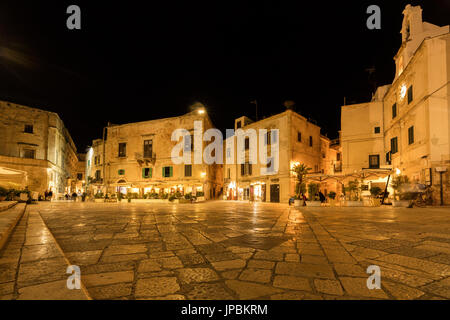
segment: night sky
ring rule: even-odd
[[[1,0],[0,5],[0,99],[57,112],[69,130],[79,150],[83,152],[93,139],[101,137],[102,129],[108,122],[125,123],[180,115],[189,111],[189,106],[196,101],[204,103],[215,125],[222,130],[233,127],[235,118],[245,115],[255,119],[255,107],[249,101],[258,100],[259,118],[284,111],[283,101],[294,100],[299,113],[316,121],[330,138],[337,138],[340,122],[340,108],[346,96],[347,103],[357,103],[370,100],[374,86],[390,83],[394,75],[394,57],[401,44],[402,11],[407,3],[422,5],[424,20],[439,25],[448,25],[450,21],[450,0],[404,1],[267,1],[166,1],[155,4],[151,1],[41,1]],[[80,31],[66,29],[66,7],[72,4],[80,5],[82,14],[82,27]],[[382,30],[368,30],[366,8],[372,4],[380,5],[382,16]],[[372,67],[376,70],[370,79],[367,70]]]

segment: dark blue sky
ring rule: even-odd
[[[233,127],[234,119],[242,115],[254,118],[255,112],[251,100],[258,99],[260,117],[283,111],[283,100],[295,100],[299,113],[316,120],[330,138],[338,137],[341,107],[345,95],[347,102],[362,102],[370,99],[374,83],[369,81],[366,69],[373,66],[377,69],[373,80],[378,86],[392,81],[394,73],[393,57],[401,43],[400,33],[403,9],[407,3],[422,5],[424,20],[440,25],[450,24],[450,0],[408,1],[267,1],[182,1],[156,5],[151,1],[128,1],[119,3],[108,1],[39,1],[4,0],[0,4],[0,98],[57,112],[64,121],[80,151],[101,135],[102,127],[108,122],[121,123],[173,116],[188,112],[188,106],[196,101],[205,103],[215,125],[221,129]],[[66,28],[66,7],[77,3],[82,9],[82,31],[71,31]],[[373,31],[366,29],[366,8],[372,4],[380,5],[382,12],[382,29]]]

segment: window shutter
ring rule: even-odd
[[[152,168],[149,168],[149,178],[152,178]]]
[[[165,174],[165,167],[162,167],[162,177],[166,177]]]
[[[145,172],[145,168],[142,168],[142,178],[146,178]]]
[[[168,176],[172,177],[173,175],[173,167],[172,166],[168,167],[170,168],[170,175]]]

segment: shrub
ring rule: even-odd
[[[167,193],[162,193],[161,198],[162,199],[168,199],[169,198],[169,194]]]
[[[319,189],[319,184],[314,183],[310,183],[308,186],[308,189],[309,201],[318,201],[319,199],[318,193]]]
[[[401,175],[397,175],[399,176],[394,177],[391,183],[391,185],[394,190],[394,198],[396,197],[397,193],[402,193],[402,186],[409,183],[409,179],[407,176]],[[400,197],[403,197],[401,194]]]
[[[177,199],[175,195],[171,195],[169,198],[169,201],[172,202],[176,199]]]
[[[94,195],[95,200],[96,199],[99,199],[104,198],[104,194],[101,192],[97,193]]]
[[[305,194],[306,192],[306,187],[305,183],[297,183],[296,186],[295,193],[300,199],[300,195],[302,194]]]
[[[176,198],[178,199],[182,198],[182,194],[180,192],[176,192],[175,195]]]
[[[360,200],[359,197],[358,190],[359,192],[359,184],[357,180],[356,179],[352,181],[349,181],[347,187],[345,187],[345,191],[348,191],[350,194],[350,200],[352,201],[356,201]]]
[[[380,193],[381,194],[382,191],[380,187],[376,186],[375,186],[371,188],[370,191],[370,192],[373,197],[377,197]]]
[[[330,191],[328,194],[328,196],[329,198],[334,200],[336,197],[336,193],[334,191]]]
[[[186,194],[185,194],[184,198],[187,200],[191,200],[192,198],[192,193],[188,193]]]
[[[7,196],[9,192],[6,188],[0,186],[0,196]]]

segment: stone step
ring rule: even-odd
[[[14,200],[5,206],[9,208],[0,212],[0,251],[6,243],[9,237],[13,230],[25,211],[26,205],[25,203],[18,204]]]
[[[0,212],[5,211],[13,207],[17,204],[17,201],[0,201]]]
[[[21,251],[20,263],[18,269],[16,282],[17,292],[16,300],[90,300],[90,297],[83,283],[82,276],[80,282],[81,288],[68,289],[68,279],[72,278],[72,274],[68,274],[68,268],[71,264],[61,249],[43,220],[42,219],[36,207],[30,206],[27,209],[28,217],[25,234],[25,241]]]

